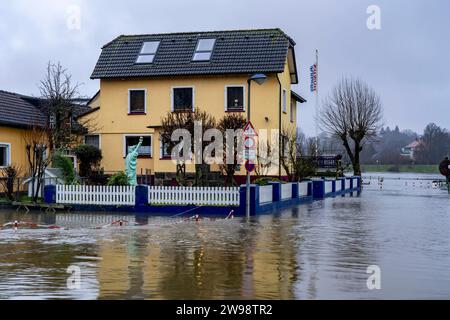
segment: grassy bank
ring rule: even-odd
[[[362,172],[389,172],[410,173],[422,173],[439,174],[439,170],[438,165],[362,165]]]

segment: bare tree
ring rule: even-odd
[[[380,98],[372,88],[362,81],[349,78],[343,78],[339,84],[335,87],[330,95],[324,103],[319,115],[319,121],[324,131],[341,140],[346,151],[353,165],[354,175],[361,176],[360,158],[360,154],[363,149],[364,142],[376,136],[381,128],[382,113],[382,108]]]
[[[220,165],[222,173],[225,175],[225,185],[230,186],[234,186],[235,184],[234,176],[239,165],[239,155],[238,157],[239,152],[242,148],[240,138],[233,136],[233,142],[229,141],[226,143],[224,143],[223,158],[223,164]],[[227,130],[232,130],[235,132],[239,130],[243,130],[247,122],[245,118],[241,114],[233,113],[229,113],[220,120],[218,124],[218,128],[222,133],[223,135],[227,137]]]
[[[280,158],[281,164],[286,173],[289,181],[294,181],[297,169],[298,161],[297,161],[299,149],[300,146],[297,145],[298,140],[297,137],[297,133],[295,129],[290,129],[286,126],[284,126],[281,132],[282,140],[282,152]]]
[[[60,63],[52,64],[50,61],[47,66],[45,77],[40,83],[39,87],[41,98],[41,109],[45,116],[48,122],[47,126],[48,146],[50,150],[59,149],[66,149],[72,146],[74,142],[78,142],[79,136],[85,134],[84,126],[88,123],[78,126],[73,122],[73,118],[76,114],[74,99],[79,97],[79,91],[80,83],[73,84],[72,77],[68,72],[66,68],[65,70]]]
[[[196,122],[202,122],[202,129],[201,136],[204,136],[205,131],[216,127],[216,120],[209,114],[196,108],[195,112],[169,112],[165,117],[161,119],[161,130],[160,132],[161,138],[165,145],[172,151],[181,141],[172,141],[172,135],[176,130],[183,129],[189,132],[191,139],[191,151],[194,155],[195,135],[195,126]],[[178,183],[182,185],[186,184],[186,163],[180,159],[177,164],[177,175]],[[197,186],[201,184],[202,177],[201,170],[202,164],[196,164],[195,166],[196,174],[194,184]],[[202,151],[208,142],[203,141],[202,146]]]
[[[12,202],[16,200],[15,193],[15,184],[17,181],[17,189],[21,188],[20,187],[20,181],[21,168],[16,165],[12,165],[5,168],[0,168],[0,192],[4,192],[7,199]]]
[[[283,151],[281,159],[281,164],[287,175],[289,180],[295,182],[314,175],[316,171],[315,164],[317,157],[316,138],[308,138],[302,133],[292,128],[290,129],[285,125],[282,133]]]
[[[33,202],[37,202],[40,193],[45,172],[51,162],[52,156],[52,151],[48,147],[48,138],[47,134],[48,132],[45,127],[33,126],[29,130],[25,131],[23,138],[25,143],[28,167],[33,193],[32,198]]]
[[[264,177],[268,175],[272,167],[275,166],[274,155],[272,148],[271,142],[267,139],[259,140],[257,151],[257,162],[255,168],[256,177],[260,178]]]

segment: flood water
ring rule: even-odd
[[[18,220],[63,226],[68,230],[36,230],[0,231],[0,299],[354,299],[409,299],[450,298],[450,197],[446,191],[432,188],[431,182],[407,180],[419,175],[382,174],[386,177],[381,187],[376,177],[380,174],[371,174],[372,178],[361,195],[341,197],[312,203],[254,218],[249,222],[244,219],[186,222],[179,218],[174,218],[78,213],[50,215],[18,213],[14,211],[0,211],[0,223]],[[367,286],[367,268],[373,264],[381,268],[381,290],[369,290]],[[80,288],[68,289],[69,266],[79,267],[81,272]],[[144,225],[138,226],[94,229],[121,218]],[[420,175],[430,179],[434,176]]]

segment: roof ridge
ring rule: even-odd
[[[2,93],[11,94],[9,95],[14,95],[20,98],[31,99],[37,99],[41,100],[41,98],[23,94],[15,92],[3,90],[0,89],[1,94]]]
[[[136,34],[129,34],[125,35],[123,34],[117,37],[113,40],[110,42],[113,42],[118,39],[122,37],[131,37],[154,36],[159,36],[182,35],[190,35],[210,33],[215,33],[238,32],[247,32],[270,31],[276,31],[281,33],[285,36],[289,38],[291,38],[280,28],[256,28],[254,29],[234,29],[220,30],[198,31],[175,32],[162,33],[158,33]]]

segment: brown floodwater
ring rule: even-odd
[[[431,181],[412,182],[409,175],[384,175],[387,179],[380,185],[373,173],[373,178],[360,196],[355,195],[324,200],[253,218],[250,222],[243,218],[194,222],[186,222],[179,218],[153,217],[102,213],[34,214],[17,213],[11,210],[0,210],[0,224],[16,220],[63,226],[67,230],[0,230],[0,299],[340,299],[407,299],[450,298],[450,197],[446,191],[432,188]],[[381,290],[369,290],[367,286],[367,268],[372,265],[380,266],[381,273]],[[73,265],[81,271],[79,288],[68,288],[69,269]],[[118,219],[123,219],[140,225],[96,229]]]

